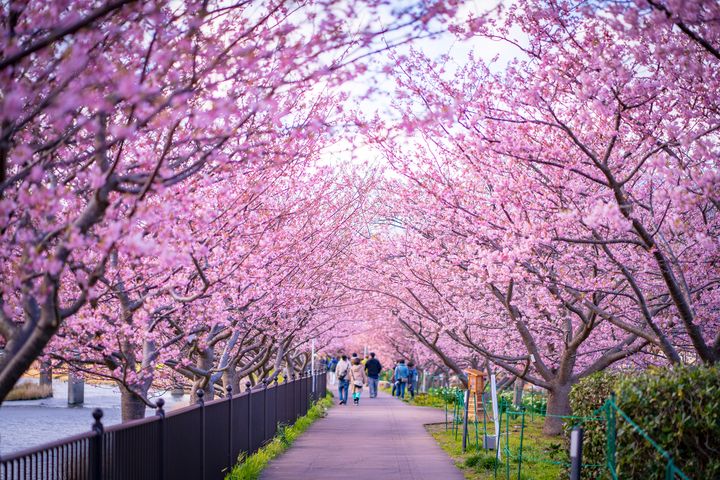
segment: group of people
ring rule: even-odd
[[[339,404],[346,405],[348,400],[349,390],[352,389],[352,396],[354,405],[359,405],[362,389],[366,383],[369,387],[370,398],[375,398],[377,395],[380,373],[382,372],[382,365],[376,358],[375,352],[371,352],[370,355],[363,360],[354,352],[349,360],[346,355],[342,355],[339,360],[333,358],[328,367],[331,373],[331,379],[333,383],[337,382],[339,394]]]
[[[351,392],[354,405],[359,405],[363,386],[367,384],[369,388],[369,398],[376,398],[380,379],[383,368],[375,353],[372,352],[362,360],[355,352],[350,358],[343,354],[339,358],[333,357],[327,361],[327,368],[331,378],[331,384],[338,384],[339,400],[340,405],[347,405],[349,393]],[[392,395],[404,399],[407,390],[413,398],[417,389],[418,373],[413,361],[406,364],[405,360],[398,360],[391,373],[390,380],[392,387]]]
[[[418,372],[413,362],[405,363],[405,360],[401,359],[395,365],[391,379],[392,387],[392,395],[400,398],[404,398],[407,390],[413,399],[417,390]]]

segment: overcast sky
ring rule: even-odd
[[[447,54],[449,58],[444,68],[450,73],[467,61],[469,53],[488,62],[497,57],[492,69],[503,69],[509,61],[521,54],[520,50],[508,43],[475,37],[467,40],[459,40],[456,35],[445,32],[429,38],[416,39],[411,43],[394,48],[391,52],[380,52],[369,59],[370,70],[367,74],[343,85],[342,90],[351,94],[350,107],[358,110],[363,116],[370,117],[377,113],[382,117],[391,118],[393,114],[390,103],[395,83],[382,73],[382,67],[391,61],[391,55],[408,54],[415,49],[436,60]],[[355,163],[374,163],[378,161],[378,153],[364,146],[352,146],[348,141],[340,139],[324,152],[323,158],[335,165],[338,161],[351,160]],[[467,18],[471,15],[480,16],[497,11],[498,0],[470,0],[464,2],[459,15],[460,19]],[[370,86],[375,86],[376,93],[368,98],[364,97]],[[344,126],[338,133],[352,132],[352,127]],[[517,31],[516,38],[522,43],[521,33]],[[366,22],[370,19],[357,19],[356,22]],[[501,2],[508,4],[507,0]]]

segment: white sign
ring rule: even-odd
[[[491,396],[493,415],[494,425],[496,444],[496,456],[497,460],[501,460],[500,443],[500,437],[499,412],[497,394],[496,383],[496,379],[493,373],[490,378],[491,382]]]

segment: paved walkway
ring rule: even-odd
[[[298,439],[288,451],[270,463],[261,477],[262,480],[331,480],[343,479],[402,480],[463,480],[463,476],[446,454],[424,428],[423,424],[445,422],[444,412],[438,409],[410,406],[382,392],[374,399],[368,399],[366,388],[359,406],[349,405],[336,405],[331,408],[327,417],[316,422]]]

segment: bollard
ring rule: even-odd
[[[570,480],[580,480],[581,476],[582,458],[583,428],[576,426],[571,430],[570,447],[570,457],[571,461]]]
[[[232,468],[233,464],[232,458],[233,444],[233,412],[232,385],[228,384],[226,388],[226,394],[228,402],[228,462],[227,464],[228,468]]]

